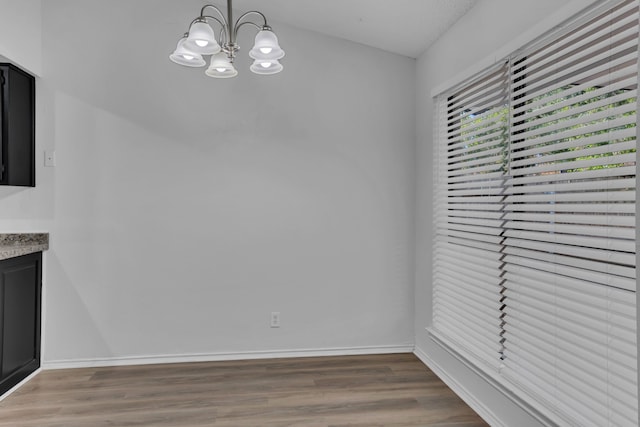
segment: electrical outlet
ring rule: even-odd
[[[279,328],[280,326],[280,312],[271,312],[271,316],[270,327],[273,328]]]

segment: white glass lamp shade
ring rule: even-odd
[[[185,43],[185,47],[191,51],[203,55],[209,55],[218,53],[221,49],[215,38],[214,32],[210,25],[203,21],[197,21],[190,26],[188,38]]]
[[[180,65],[191,67],[203,67],[206,63],[200,54],[191,51],[184,47],[184,44],[188,38],[184,37],[178,43],[176,48],[173,53],[169,56],[170,60]]]
[[[270,60],[266,60],[256,59],[251,66],[250,69],[253,73],[261,75],[270,75],[278,73],[283,70],[283,65],[279,63],[278,59]]]
[[[206,75],[211,77],[218,78],[228,78],[235,77],[238,73],[231,62],[227,57],[225,53],[220,52],[212,56],[210,65],[205,72]]]
[[[255,38],[255,42],[254,46],[249,53],[249,56],[254,59],[277,60],[283,57],[286,53],[279,46],[277,37],[273,31],[264,28],[263,30],[259,31]]]

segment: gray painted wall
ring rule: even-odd
[[[9,60],[34,74],[38,75],[42,74],[42,41],[41,18],[41,0],[0,0],[0,60],[4,61]]]

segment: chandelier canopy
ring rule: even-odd
[[[189,67],[204,67],[206,62],[203,56],[211,55],[210,64],[204,73],[208,76],[219,78],[235,77],[238,73],[233,64],[237,53],[240,48],[236,42],[239,29],[245,25],[250,25],[258,29],[253,48],[249,52],[249,56],[254,60],[250,68],[252,72],[262,75],[269,75],[278,73],[283,70],[283,66],[279,61],[285,54],[278,44],[278,39],[267,22],[265,15],[258,11],[250,11],[243,14],[234,22],[233,17],[232,0],[227,0],[227,16],[217,7],[210,4],[203,6],[198,17],[191,22],[188,30],[178,42],[176,48],[168,58],[175,63]],[[250,21],[248,17],[256,14],[262,20],[261,24]],[[206,15],[207,9],[211,9],[217,16]],[[220,27],[218,40],[213,25]]]

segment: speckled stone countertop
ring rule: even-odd
[[[12,234],[0,234],[0,260],[42,251],[49,249],[49,233],[14,233]]]

